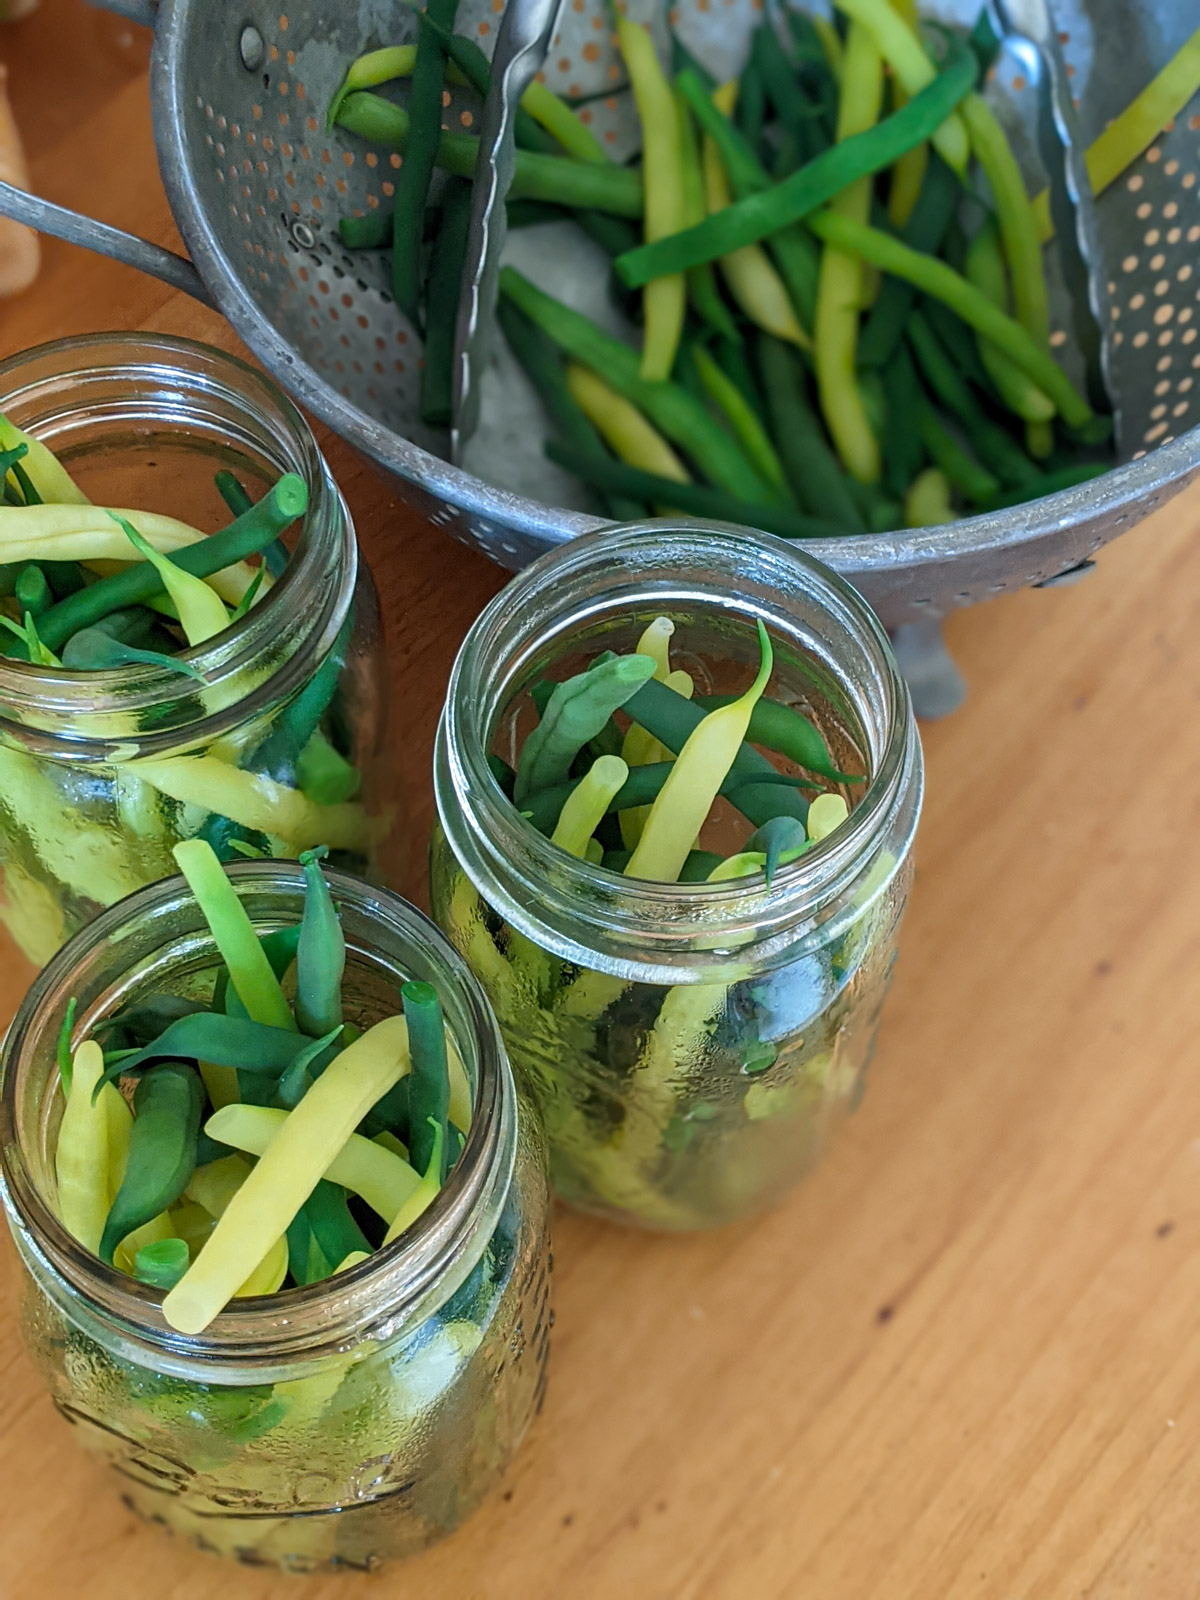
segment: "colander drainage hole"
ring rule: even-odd
[[[298,245],[305,249],[310,250],[314,249],[316,242],[312,229],[306,224],[296,220],[291,226],[291,235]]]

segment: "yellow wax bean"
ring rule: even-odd
[[[587,840],[583,857],[592,865],[601,865],[603,861],[604,851],[603,847],[599,840],[593,837]]]
[[[20,507],[0,506],[0,561],[7,563],[45,559],[78,560],[114,560],[128,565],[134,554],[129,540],[113,516],[128,520],[156,551],[168,555],[205,537],[198,529],[168,516],[137,510],[56,504],[44,504]],[[241,563],[206,580],[224,598],[236,604],[253,576],[253,570]]]
[[[641,838],[626,868],[626,876],[675,883],[747,732],[752,711],[767,686],[773,667],[773,652],[767,632],[760,619],[758,626],[762,656],[759,673],[750,689],[738,699],[707,714],[689,736],[653,804]]]
[[[172,1207],[168,1214],[175,1234],[187,1243],[193,1261],[211,1234],[216,1220],[199,1203],[184,1200]]]
[[[951,499],[949,482],[939,468],[931,467],[925,469],[913,480],[904,496],[905,520],[907,527],[921,527],[947,524],[955,520],[955,513]]]
[[[334,1275],[339,1274],[369,1259],[369,1252],[363,1251],[351,1251],[334,1269]]]
[[[607,811],[611,801],[628,779],[630,769],[621,757],[605,755],[596,759],[587,773],[578,783],[564,804],[552,835],[552,843],[578,858],[583,858],[593,835]]]
[[[824,793],[816,798],[810,806],[807,824],[807,830],[812,841],[820,841],[832,833],[845,822],[849,814],[849,808],[843,796],[832,793]]]
[[[373,1136],[373,1142],[397,1155],[404,1161],[408,1162],[408,1150],[401,1140],[393,1133],[387,1130],[383,1130]]]
[[[234,1195],[245,1181],[252,1169],[251,1163],[240,1155],[234,1154],[197,1168],[185,1189],[188,1198],[202,1206],[215,1220],[223,1215]]]
[[[259,774],[237,769],[210,755],[133,762],[131,770],[154,788],[185,805],[195,805],[214,811],[249,829],[278,836],[300,851],[323,844],[338,850],[364,851],[372,839],[373,827],[360,803],[352,802],[317,806],[299,791]]]
[[[389,1224],[419,1184],[421,1178],[406,1159],[373,1140],[353,1132],[320,1176],[355,1192]],[[212,1139],[262,1158],[290,1114],[277,1108],[237,1104],[213,1114],[204,1128]]]
[[[627,1160],[648,1160],[661,1150],[661,1134],[677,1108],[676,1081],[692,1076],[696,1061],[727,1003],[728,986],[724,984],[688,984],[669,988],[630,1081],[627,1093],[628,1112],[611,1143]]]
[[[934,81],[937,73],[914,28],[885,0],[837,0],[838,8],[867,30],[880,54],[891,67],[898,82],[910,98]],[[932,135],[932,142],[942,157],[960,176],[965,173],[968,159],[968,144],[966,131],[960,118],[953,112]]]
[[[766,853],[754,851],[745,851],[727,858],[711,871],[706,880],[710,883],[717,883],[755,874],[763,870],[766,863]]]
[[[137,552],[154,567],[177,614],[189,644],[193,646],[203,643],[225,631],[229,625],[229,614],[223,602],[205,580],[180,568],[144,538],[132,523],[110,511],[111,518],[120,525]]]
[[[446,1030],[447,1048],[447,1062],[449,1087],[448,1120],[464,1134],[470,1129],[472,1112],[472,1098],[469,1080],[456,1043],[448,1026]]]
[[[284,1030],[296,1030],[296,1022],[254,928],[230,880],[210,844],[200,838],[179,842],[172,850],[176,863],[204,912],[218,950],[229,972],[229,981],[251,1020]]]
[[[822,252],[814,326],[816,372],[822,413],[839,456],[851,475],[867,485],[878,481],[882,468],[880,447],[872,429],[857,381],[857,352],[860,315],[865,298],[863,263],[857,258],[828,244]],[[877,122],[882,103],[883,80],[882,61],[871,35],[855,21],[848,34],[836,133],[839,142],[870,128]],[[834,198],[829,208],[866,224],[870,211],[872,180],[868,177],[856,181]]]
[[[45,445],[13,424],[0,414],[0,449],[7,451],[24,442],[28,451],[20,463],[43,502],[50,504],[87,505],[88,499],[56,457]]]
[[[568,389],[587,417],[618,456],[630,466],[679,482],[690,482],[690,476],[681,460],[666,440],[633,404],[614,391],[595,374],[578,363],[568,363],[566,376]]]
[[[286,1237],[281,1236],[275,1242],[262,1261],[235,1291],[234,1298],[246,1298],[274,1294],[280,1289],[288,1270],[288,1253]]]
[[[110,1083],[101,1092],[98,1102],[104,1109],[108,1126],[108,1166],[110,1197],[114,1199],[124,1177],[128,1159],[133,1116],[129,1106],[115,1085]]]
[[[644,235],[647,243],[682,230],[685,222],[683,159],[678,115],[671,83],[662,70],[649,29],[617,12],[614,19],[621,52],[627,67],[643,135]],[[670,378],[686,314],[686,279],[681,272],[654,279],[643,290],[644,333],[640,375],[646,381],[662,381]]]
[[[621,754],[628,767],[674,760],[676,754],[635,722],[626,732]],[[633,851],[639,842],[651,809],[650,805],[627,808],[617,814],[624,848]],[[694,692],[694,682],[686,671],[679,670],[667,673],[663,680],[666,686],[686,699],[691,699]]]
[[[240,1089],[237,1077],[236,1069],[202,1061],[198,1063],[199,1071],[209,1097],[215,1110],[219,1110],[226,1105],[240,1101]]]
[[[178,1332],[198,1333],[204,1330],[276,1244],[367,1112],[410,1068],[407,1022],[402,1015],[382,1020],[337,1056],[290,1113],[261,1159],[232,1200],[194,1264],[164,1300],[164,1317]]]
[[[175,1229],[169,1213],[163,1212],[126,1236],[116,1247],[114,1254],[114,1266],[131,1277],[134,1273],[136,1255],[139,1250],[148,1245],[175,1236]]]
[[[675,631],[675,624],[669,617],[661,616],[654,619],[643,631],[638,641],[635,653],[650,656],[656,663],[654,678],[665,683],[671,673],[670,658],[670,642]]]
[[[833,77],[840,83],[844,59],[844,49],[841,38],[830,18],[820,13],[815,13],[811,18],[814,30],[817,34]]]
[[[752,243],[719,258],[719,267],[733,298],[748,318],[758,327],[805,350],[812,349],[812,341],[797,320],[787,288],[761,245]],[[706,134],[703,143],[702,161],[707,211],[712,215],[730,206],[732,197],[725,168],[716,143]],[[736,96],[737,84],[726,84],[712,95],[713,102],[727,115]]]
[[[59,1216],[65,1228],[89,1251],[97,1253],[111,1201],[109,1189],[109,1112],[102,1098],[93,1104],[94,1093],[104,1074],[104,1056],[99,1044],[89,1039],[79,1046],[73,1057],[71,1088],[61,1122],[55,1155]]]
[[[397,1213],[388,1229],[383,1242],[385,1246],[401,1236],[431,1204],[441,1187],[440,1178],[444,1132],[439,1125],[434,1136],[433,1151],[427,1172],[420,1179],[417,1187]]]

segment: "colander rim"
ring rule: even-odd
[[[279,336],[241,284],[208,224],[185,152],[180,50],[189,0],[160,0],[151,64],[150,89],[158,162],[174,218],[196,267],[218,307],[245,345],[294,399],[385,470],[451,507],[553,545],[606,525],[610,519],[547,504],[491,485],[425,450],[386,427],[344,397]],[[1042,541],[1063,528],[1098,518],[1118,519],[1156,489],[1173,492],[1185,475],[1200,468],[1199,426],[1087,482],[1014,507],[973,515],[933,528],[850,535],[813,543],[822,560],[844,575],[916,569]]]

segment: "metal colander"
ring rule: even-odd
[[[446,441],[421,426],[416,405],[421,342],[391,301],[387,257],[342,250],[336,229],[339,216],[389,206],[398,159],[324,127],[324,111],[349,59],[369,49],[416,38],[416,15],[396,0],[250,0],[236,7],[197,0],[163,0],[157,11],[151,85],[159,161],[172,208],[200,278],[170,254],[9,191],[0,208],[140,265],[212,300],[266,367],[300,402],[391,474],[404,501],[507,567],[520,568],[554,544],[599,524],[585,491],[543,459],[541,411],[507,352],[499,348],[483,383],[483,421],[464,471],[442,459]],[[1105,387],[1116,408],[1119,466],[1099,480],[1035,503],[934,529],[822,541],[821,555],[860,588],[892,627],[935,619],[951,609],[1025,584],[1054,582],[1078,571],[1097,549],[1185,485],[1200,463],[1200,95],[1120,180],[1096,200],[1088,194],[1081,151],[1180,48],[1196,24],[1196,0],[1053,0],[1009,0],[994,21],[1004,42],[985,89],[1014,144],[1031,190],[1049,185],[1058,232],[1047,253],[1056,351],[1077,382]],[[635,148],[637,124],[604,0],[566,0],[544,73],[551,88],[588,100],[582,114],[618,158]],[[603,258],[567,223],[510,232],[507,255],[544,286],[612,326]],[[675,0],[670,21],[691,51],[720,76],[739,70],[764,0]],[[457,27],[490,50],[504,0],[460,0]],[[971,26],[980,0],[937,0],[922,10],[948,25]],[[629,13],[655,26],[666,46],[663,0],[629,0]],[[443,109],[446,127],[471,127],[472,102],[451,90]]]

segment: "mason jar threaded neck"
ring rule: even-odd
[[[287,1367],[366,1340],[384,1341],[431,1314],[466,1280],[492,1235],[511,1182],[516,1152],[516,1098],[503,1042],[482,990],[466,965],[428,918],[399,897],[332,868],[327,874],[347,939],[347,1011],[364,1027],[399,1010],[399,983],[413,976],[436,986],[472,1088],[472,1123],[461,1155],[433,1203],[403,1236],[355,1267],[314,1285],[234,1302],[199,1336],[179,1335],[161,1317],[162,1297],[86,1252],[61,1224],[48,1198],[54,1186],[55,1044],[69,997],[77,998],[76,1039],[139,994],[177,988],[215,968],[220,959],[199,908],[181,877],[160,881],[110,908],[75,936],[41,972],[18,1011],[0,1052],[0,1165],[5,1205],[19,1250],[42,1287],[71,1321],[122,1347],[130,1359],[185,1378],[250,1374],[256,1382],[271,1365]],[[244,862],[226,868],[253,924],[265,931],[300,919],[305,875],[296,864]]]
[[[303,416],[272,380],[236,357],[192,340],[154,333],[104,333],[44,343],[0,363],[0,412],[58,454],[67,468],[128,444],[191,445],[221,464],[271,480],[291,471],[304,479],[310,498],[283,574],[245,616],[209,642],[178,653],[207,680],[204,687],[173,670],[145,664],[94,672],[59,671],[0,655],[0,732],[32,753],[83,763],[166,755],[210,743],[297,691],[332,648],[349,612],[357,575],[357,551],[350,514]],[[153,508],[190,521],[186,507],[174,504]]]
[[[563,545],[520,573],[482,613],[464,640],[452,672],[435,748],[435,791],[439,817],[451,849],[479,894],[518,931],[565,959],[636,982],[729,981],[791,961],[808,940],[826,942],[838,920],[857,916],[890,879],[876,868],[886,839],[899,863],[915,830],[921,795],[921,757],[908,692],[882,627],[860,596],[834,573],[786,541],[723,524],[672,518],[601,530]],[[626,878],[563,853],[523,819],[496,782],[486,761],[498,725],[517,695],[583,636],[602,649],[606,626],[683,611],[739,624],[748,643],[761,617],[778,649],[813,662],[852,718],[868,767],[868,784],[844,825],[765,884],[760,877],[707,885],[659,884]]]

